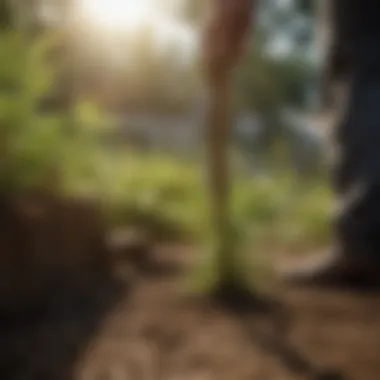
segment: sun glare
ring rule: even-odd
[[[184,53],[188,53],[193,52],[196,40],[194,33],[186,27],[184,23],[169,14],[167,14],[163,8],[158,5],[161,3],[154,0],[78,0],[79,19],[87,25],[92,25],[91,30],[98,30],[100,33],[112,31],[125,32],[133,32],[143,25],[149,25],[154,29],[156,39],[159,45],[164,47],[174,43],[179,43]]]
[[[149,1],[150,0],[81,0],[81,10],[88,21],[107,28],[126,29],[132,29],[139,26],[142,22],[151,22],[154,17],[154,11]]]

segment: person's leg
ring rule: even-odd
[[[337,239],[346,255],[360,256],[374,264],[380,261],[380,240],[378,236],[380,232],[380,68],[363,67],[355,73],[353,79],[345,115],[337,131],[338,146],[340,157],[335,175],[336,182],[335,186],[337,194],[340,198],[341,206],[337,215],[335,229]]]
[[[351,82],[347,89],[348,95],[343,117],[336,131],[337,153],[338,158],[333,175],[333,184],[340,206],[333,225],[336,245],[332,251],[325,257],[318,257],[294,267],[284,273],[285,279],[297,283],[319,285],[328,284],[369,283],[380,282],[380,68],[363,66],[352,75]]]

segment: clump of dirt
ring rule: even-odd
[[[110,297],[121,292],[107,286],[81,296],[68,295],[65,302],[60,301],[51,306],[44,315],[13,322],[12,328],[2,331],[4,353],[0,368],[0,377],[9,380],[29,379],[34,380],[49,379],[56,380],[121,379],[163,379],[272,380],[301,379],[324,380],[378,380],[380,376],[380,363],[378,356],[380,345],[380,298],[375,294],[359,294],[304,290],[277,290],[274,295],[277,299],[273,308],[239,311],[228,309],[204,299],[190,299],[184,295],[181,277],[172,273],[142,277],[123,297]],[[182,254],[174,251],[176,258]]]

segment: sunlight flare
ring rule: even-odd
[[[137,27],[144,22],[151,22],[155,17],[154,8],[149,0],[81,0],[80,3],[81,10],[87,20],[100,26],[119,29],[132,29]]]

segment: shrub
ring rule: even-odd
[[[85,100],[79,100],[73,109],[69,109],[63,114],[42,114],[39,110],[39,106],[47,92],[54,84],[57,68],[48,63],[49,50],[54,46],[56,39],[54,35],[45,35],[33,41],[28,40],[21,34],[13,30],[0,33],[0,121],[1,165],[0,180],[3,187],[14,189],[41,188],[53,187],[57,190],[62,188],[67,181],[84,174],[91,175],[96,168],[96,158],[100,156],[95,133],[101,125],[101,119],[93,105]]]

